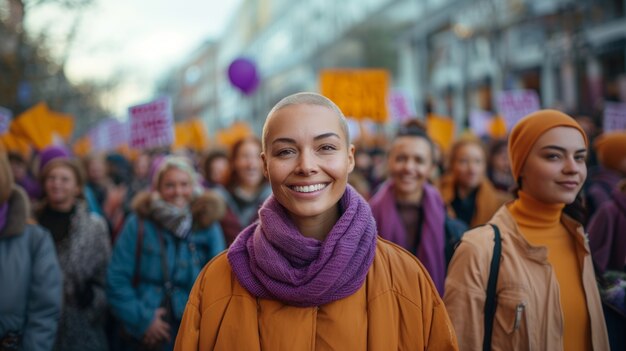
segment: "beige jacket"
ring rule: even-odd
[[[506,206],[502,206],[489,222],[498,225],[502,238],[502,254],[497,286],[497,304],[492,337],[492,350],[563,350],[563,319],[558,281],[547,259],[547,248],[533,246],[526,241]],[[482,350],[484,330],[483,324],[486,289],[494,243],[494,231],[489,225],[473,229],[465,234],[451,261],[446,281],[444,301],[456,331],[460,350]],[[591,326],[591,340],[594,350],[609,350],[608,338],[587,239],[580,224],[563,215],[562,222],[575,239],[579,257],[583,257],[582,276]]]

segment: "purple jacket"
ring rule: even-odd
[[[443,296],[446,267],[445,250],[445,206],[441,197],[436,189],[428,184],[424,184],[422,203],[424,211],[421,240],[415,254],[429,273],[439,293]],[[375,219],[379,235],[385,239],[389,240],[407,249],[406,239],[407,234],[401,218],[397,210],[395,198],[393,192],[393,184],[389,181],[382,184],[381,187],[369,202]]]
[[[602,273],[607,270],[615,270],[622,271],[626,265],[626,193],[617,189],[612,192],[611,200],[604,203],[591,219],[588,228],[590,247],[594,261],[597,267],[598,271]]]
[[[611,192],[617,185],[622,178],[622,176],[614,171],[603,168],[598,168],[594,173],[590,175],[589,184],[586,191],[586,197],[587,207],[589,211],[589,215],[591,216],[596,213],[603,203],[611,199]]]

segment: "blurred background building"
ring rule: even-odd
[[[172,92],[178,99],[177,104],[188,108],[179,116],[202,115],[211,129],[224,127],[236,120],[246,120],[258,129],[270,107],[287,94],[303,90],[318,91],[318,73],[323,68],[357,68],[372,67],[388,69],[392,76],[392,86],[410,92],[419,116],[432,112],[454,118],[457,123],[466,124],[470,109],[480,109],[497,113],[493,100],[498,91],[514,89],[533,89],[539,94],[542,107],[555,107],[574,114],[598,115],[605,100],[624,100],[626,55],[625,0],[423,0],[322,0],[300,1],[270,0],[245,0],[218,44],[206,45],[173,74],[177,76]],[[249,57],[256,62],[260,76],[260,86],[254,94],[245,96],[231,86],[225,73],[231,61],[239,56]],[[195,92],[193,102],[187,102],[190,89]]]

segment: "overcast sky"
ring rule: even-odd
[[[116,113],[117,117],[124,117],[126,107],[138,103],[149,97],[156,81],[167,69],[175,65],[207,39],[218,39],[222,34],[242,0],[96,0],[95,4],[82,12],[76,11],[60,10],[51,6],[34,10],[27,18],[27,25],[30,31],[44,32],[50,37],[49,41],[58,54],[66,51],[66,36],[73,24],[77,23],[79,29],[70,49],[66,67],[66,73],[72,81],[91,80],[106,80],[112,77],[123,77],[124,84],[105,100],[105,104]]]

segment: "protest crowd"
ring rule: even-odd
[[[287,96],[269,111],[261,132],[240,128],[225,142],[173,146],[171,139],[154,147],[142,139],[114,150],[91,150],[50,137],[50,143],[22,146],[7,142],[0,144],[0,350],[465,350],[625,350],[626,341],[626,130],[583,129],[582,117],[553,110],[539,110],[522,117],[504,133],[477,135],[468,130],[455,133],[445,144],[424,117],[408,119],[372,142],[351,138],[342,110],[326,97],[312,92]]]

